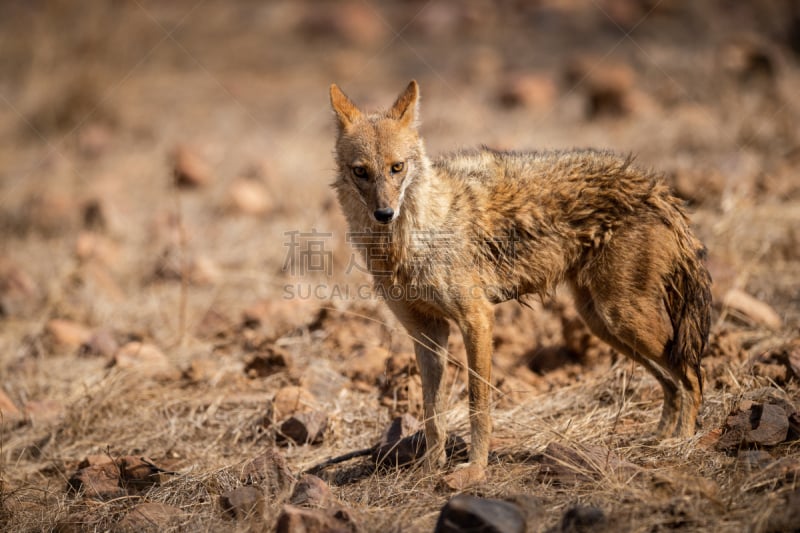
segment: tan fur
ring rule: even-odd
[[[470,462],[483,467],[487,462],[491,424],[489,411],[492,349],[493,304],[529,294],[550,295],[561,282],[571,287],[580,314],[595,334],[645,367],[659,380],[665,395],[659,430],[660,436],[692,436],[702,395],[699,361],[705,347],[710,321],[710,278],[703,264],[704,247],[692,234],[680,204],[657,177],[610,153],[590,150],[536,153],[512,153],[482,149],[429,160],[417,130],[419,89],[413,80],[389,111],[369,114],[363,113],[333,84],[330,99],[339,123],[335,157],[339,170],[334,186],[357,247],[361,249],[379,291],[415,341],[416,354],[423,381],[425,427],[429,467],[443,461],[445,436],[443,379],[450,320],[460,328],[467,349],[471,430]],[[389,207],[394,213],[390,223],[380,224],[373,213]]]

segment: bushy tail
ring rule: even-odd
[[[711,277],[704,263],[707,250],[693,237],[686,234],[686,253],[679,261],[667,284],[667,302],[668,312],[672,323],[674,335],[672,342],[666,347],[668,364],[683,376],[689,371],[695,371],[702,392],[702,377],[700,367],[700,360],[707,346],[711,320]]]

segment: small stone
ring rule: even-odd
[[[78,469],[82,469],[91,466],[104,465],[102,464],[114,463],[114,460],[107,454],[90,454],[85,457],[78,465]]]
[[[723,306],[727,311],[752,323],[766,327],[772,330],[777,330],[781,328],[782,324],[782,320],[775,310],[769,305],[738,289],[731,289],[726,294],[723,300]]]
[[[299,384],[313,394],[316,398],[337,398],[347,385],[353,383],[335,369],[329,360],[321,359],[313,364],[306,366],[299,378]]]
[[[234,181],[231,185],[228,191],[228,206],[231,211],[237,213],[254,216],[262,215],[268,212],[273,208],[274,204],[266,187],[260,181],[253,179],[240,178]]]
[[[370,346],[356,352],[349,360],[344,372],[351,379],[363,383],[368,387],[373,387],[378,384],[378,378],[386,372],[386,362],[390,355],[389,349],[379,346]]]
[[[293,505],[320,508],[328,507],[334,498],[328,485],[319,477],[309,474],[304,474],[298,481],[289,499],[289,503]]]
[[[529,108],[537,110],[547,110],[553,105],[557,97],[557,86],[550,76],[542,74],[520,74],[506,80],[499,94],[499,100],[502,105],[509,108],[520,107]]]
[[[240,520],[255,516],[259,516],[263,515],[265,504],[265,498],[261,491],[257,487],[245,485],[236,488],[226,492],[220,496],[220,502],[224,511],[229,514],[232,518]]]
[[[242,323],[245,328],[256,329],[270,339],[275,339],[298,328],[310,323],[318,312],[316,305],[308,299],[296,298],[280,299],[270,298],[255,302],[242,311]]]
[[[577,505],[568,509],[564,514],[561,521],[559,531],[563,533],[590,533],[599,529],[606,523],[606,517],[603,510],[595,507]]]
[[[182,188],[195,188],[205,186],[209,184],[213,181],[213,176],[210,168],[206,161],[196,152],[186,146],[178,146],[174,151],[172,155],[173,161],[173,175],[175,185]]]
[[[241,482],[250,485],[255,485],[263,487],[268,495],[276,499],[288,491],[295,478],[289,468],[285,459],[281,453],[275,449],[269,448],[260,455],[243,464],[239,477]]]
[[[101,500],[108,500],[123,496],[127,494],[120,484],[119,470],[116,464],[112,462],[100,464],[86,467],[79,470],[69,478],[67,490],[71,492],[82,493],[85,498],[89,498]]]
[[[592,119],[601,116],[619,116],[627,114],[633,110],[632,96],[635,80],[635,73],[629,65],[622,63],[611,63],[597,57],[582,57],[574,60],[568,65],[565,74],[565,79],[571,89],[578,87],[585,92],[587,99],[587,116]]]
[[[277,391],[270,405],[272,422],[277,422],[298,413],[308,412],[317,407],[317,401],[313,394],[303,387],[293,386],[286,386]]]
[[[382,435],[376,449],[373,453],[373,459],[382,466],[399,466],[411,463],[423,457],[426,449],[424,434],[418,431],[420,425],[417,419],[408,413],[393,419]]]
[[[75,255],[81,262],[85,262],[94,259],[107,266],[113,265],[118,262],[119,252],[116,245],[107,238],[92,231],[81,231],[77,237],[75,247]]]
[[[45,330],[55,345],[64,348],[77,348],[84,343],[89,341],[92,334],[91,329],[81,324],[71,320],[61,319],[52,319],[45,325]]]
[[[146,377],[165,379],[176,379],[180,377],[180,372],[170,362],[161,350],[152,344],[135,341],[124,345],[117,351],[110,365],[118,368],[137,372]]]
[[[183,516],[183,511],[179,508],[165,504],[156,502],[145,502],[137,505],[130,510],[116,525],[113,529],[115,531],[135,533],[146,532],[160,533],[179,522]]]
[[[120,472],[120,477],[123,484],[126,488],[141,491],[145,490],[161,481],[161,474],[166,472],[154,464],[148,458],[133,456],[122,456],[117,462]]]
[[[290,354],[286,350],[272,346],[265,350],[252,356],[245,365],[244,371],[249,378],[263,378],[289,369],[291,358]]]
[[[282,509],[277,521],[275,532],[278,533],[355,533],[358,529],[347,511],[341,509],[335,510],[329,510],[302,508],[286,504]]]
[[[740,405],[740,409],[732,414],[727,418],[723,434],[717,444],[717,449],[722,450],[738,449],[743,446],[755,445],[766,446],[776,445],[786,440],[789,432],[789,417],[784,408],[779,405],[753,403]]]
[[[97,356],[112,357],[119,349],[119,344],[113,334],[110,330],[100,329],[93,332],[87,342],[83,343],[80,348],[80,354],[86,356]]]
[[[317,444],[322,442],[327,425],[327,415],[321,411],[312,411],[308,412],[297,413],[284,421],[280,426],[279,435],[293,441],[298,444]]]
[[[466,494],[459,494],[450,499],[441,510],[435,529],[435,533],[462,533],[468,531],[478,531],[488,533],[523,533],[526,527],[523,515],[517,506],[511,503],[501,500],[476,497]]]

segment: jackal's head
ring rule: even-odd
[[[381,224],[390,224],[400,216],[407,188],[425,169],[427,162],[422,142],[417,131],[419,90],[416,81],[412,81],[388,111],[376,113],[363,113],[335,84],[330,87],[331,104],[337,118],[338,132],[335,153],[339,173],[334,185],[345,210],[357,208],[363,203],[366,217]],[[349,218],[355,214],[346,212]]]

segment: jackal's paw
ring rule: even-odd
[[[445,488],[455,491],[462,491],[468,488],[476,486],[486,480],[486,467],[475,463],[467,463],[458,466],[450,473],[444,476],[441,481],[441,485]]]

